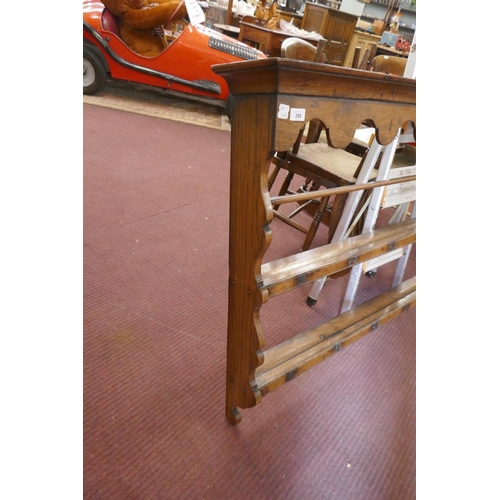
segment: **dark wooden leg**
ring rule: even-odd
[[[273,170],[271,174],[268,179],[268,190],[270,191],[272,188],[279,172],[280,171],[280,167],[276,165]]]
[[[288,189],[294,176],[294,173],[290,172],[288,172],[283,182],[279,192],[277,195],[282,196],[288,193]],[[276,209],[274,210],[278,211],[280,206],[279,205],[273,208]]]
[[[302,248],[302,252],[309,249],[316,234],[320,223],[327,206],[329,198],[330,197],[326,196],[322,198],[318,208],[315,213],[307,235]]]
[[[276,179],[281,168],[279,165],[275,164],[275,167],[272,172],[268,179],[268,190],[270,191],[272,188]],[[276,152],[276,157],[280,159],[284,159],[286,155],[286,152]]]

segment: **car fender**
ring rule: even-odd
[[[105,53],[116,62],[122,66],[129,69],[165,80],[167,81],[169,88],[174,83],[176,83],[196,89],[220,94],[220,86],[214,82],[201,82],[191,81],[184,79],[143,66],[132,63],[124,59],[112,50],[108,42],[109,39],[106,39],[88,23],[83,21],[83,29],[89,32]]]
[[[225,102],[229,93],[227,82],[221,77],[212,71],[212,65],[237,62],[253,58],[268,58],[262,52],[201,24],[195,26],[188,24],[160,55],[152,58],[145,57],[132,51],[112,28],[105,29],[103,20],[104,6],[99,0],[83,0],[83,37],[87,47],[92,44],[103,60],[111,78],[119,80],[148,85]]]

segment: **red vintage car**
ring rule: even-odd
[[[148,85],[220,102],[228,98],[228,89],[226,81],[211,70],[212,65],[267,57],[263,53],[245,44],[200,24],[194,25],[188,24],[159,56],[151,58],[144,57],[134,52],[120,39],[118,19],[107,10],[102,3],[96,0],[83,0],[83,94],[93,94],[102,90],[109,76],[114,79]]]

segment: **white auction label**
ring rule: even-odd
[[[278,114],[278,118],[281,119],[288,119],[288,116],[290,108],[289,105],[285,104],[281,104],[279,105]]]
[[[305,111],[307,111],[303,108],[291,108],[290,113],[290,121],[305,121]]]
[[[202,9],[196,0],[185,0],[186,7],[191,25],[196,25],[205,22],[205,15]]]

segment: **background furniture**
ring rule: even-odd
[[[236,39],[239,37],[240,29],[241,28],[230,25],[225,24],[215,23],[214,28],[231,37]]]
[[[372,62],[375,56],[376,56],[377,46],[376,44],[371,42],[367,46],[361,54],[361,59],[357,67],[358,69],[369,70],[371,69]]]
[[[346,57],[349,46],[359,16],[357,16],[318,4],[307,2],[302,20],[301,29],[308,31],[313,31],[322,35],[328,42],[325,48],[325,52],[328,64],[339,65],[343,65]]]
[[[325,142],[311,142],[303,144],[298,140],[292,149],[283,154],[277,154],[273,160],[277,167],[288,172],[278,192],[278,197],[286,194],[311,193],[315,191],[319,194],[321,189],[354,184],[363,165],[365,158],[361,158],[342,149],[336,148]],[[286,215],[278,211],[280,205],[273,207],[275,217],[306,234],[301,250],[304,251],[310,248],[316,235],[320,223],[325,223],[329,227],[327,242],[331,241],[346,199],[346,194],[338,194],[333,196],[333,201],[330,205],[330,196],[324,196],[320,200],[314,199],[299,202],[299,207],[290,214]],[[297,214],[304,211],[310,214],[311,220],[308,227],[297,223],[295,218]],[[304,180],[298,190],[294,191],[289,188],[295,176],[301,176]],[[373,158],[375,163],[377,158]]]
[[[378,43],[381,37],[377,35],[373,34],[360,32],[355,30],[351,38],[346,55],[344,61],[343,66],[348,67],[358,67],[353,64],[355,52],[356,47],[360,47],[361,54],[362,56],[371,43],[379,44]]]
[[[326,40],[320,40],[316,46],[303,39],[295,37],[284,39],[281,46],[281,57],[285,58],[315,62],[324,62],[324,58],[323,54],[326,43]]]
[[[292,37],[301,38],[316,46],[319,41],[312,38],[299,36],[279,29],[272,30],[264,27],[258,19],[252,16],[244,16],[240,22],[240,31],[238,39],[260,50],[271,57],[279,57],[281,54],[281,45],[284,40]]]
[[[290,187],[295,177],[299,176],[304,179],[298,191],[303,193],[321,189],[347,185],[355,183],[359,172],[364,162],[364,155],[356,155],[342,149],[334,148],[326,141],[319,142],[324,128],[323,124],[316,119],[312,119],[308,124],[304,145],[302,141],[305,128],[301,131],[292,149],[285,152],[277,153],[273,159],[275,167],[269,178],[268,185],[271,191],[280,169],[287,172],[277,196],[294,193]],[[278,205],[274,210],[274,216],[306,235],[301,251],[310,249],[320,224],[325,223],[329,228],[327,241],[330,242],[338,222],[338,218],[344,204],[346,195],[338,195],[333,197],[333,204],[329,205],[330,197],[326,196],[319,201],[315,200],[309,200],[299,204],[298,208],[287,214],[280,212]],[[320,62],[324,59],[323,54],[325,40],[317,49],[306,41],[296,38],[289,38],[283,42],[280,56],[291,59]],[[308,213],[311,217],[308,226],[296,222],[296,216],[302,212]]]
[[[299,14],[294,12],[290,12],[281,10],[278,10],[279,16],[280,14],[280,19],[282,19],[290,23],[299,28],[300,28],[302,22],[303,16],[303,14]]]
[[[267,188],[269,161],[277,151],[286,151],[293,146],[305,122],[313,118],[321,120],[329,130],[333,145],[343,150],[351,141],[358,126],[369,117],[375,127],[378,144],[385,145],[394,142],[402,125],[407,122],[416,123],[416,80],[315,63],[276,58],[270,59],[214,66],[213,70],[227,80],[233,100],[231,139],[228,310],[227,333],[226,418],[234,425],[241,421],[240,408],[250,408],[261,402],[262,397],[403,312],[416,303],[416,280],[412,278],[341,315],[265,350],[265,337],[260,319],[260,309],[273,297],[401,247],[416,242],[416,219],[387,226],[343,241],[282,257],[263,263],[263,258],[272,240],[273,205],[315,198],[308,193],[271,199]],[[324,190],[323,196],[390,185],[391,180]]]
[[[416,30],[416,2],[414,3],[410,0],[399,0],[395,1],[377,0],[372,0],[364,4],[364,8],[360,16],[361,21],[372,22],[379,20],[390,19],[399,8],[402,15],[400,19],[400,24],[398,29],[399,35],[411,43]]]
[[[373,59],[372,68],[373,71],[402,76],[404,75],[405,70],[407,63],[407,59],[395,56],[378,55]]]
[[[408,58],[409,54],[410,53],[404,52],[402,52],[402,51],[395,48],[389,47],[382,45],[378,44],[377,47],[376,55],[390,55],[399,57],[404,58]]]

